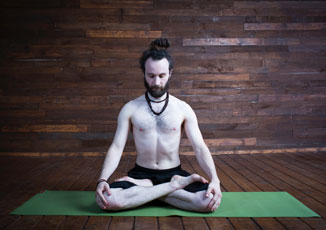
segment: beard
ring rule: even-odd
[[[152,97],[157,98],[161,97],[162,96],[168,91],[169,87],[169,80],[168,80],[163,88],[162,87],[154,86],[150,87],[145,78],[144,76],[144,85],[146,89]]]

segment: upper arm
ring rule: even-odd
[[[188,104],[184,103],[184,110],[183,110],[185,113],[185,120],[184,122],[186,134],[196,153],[197,149],[201,148],[206,145],[203,138],[200,130],[198,125],[198,121],[195,113],[191,107]]]
[[[126,105],[124,105],[119,114],[118,118],[117,127],[114,139],[112,143],[112,146],[119,149],[121,151],[123,151],[123,149],[125,146],[130,128],[130,122],[131,110],[131,106],[128,102]]]

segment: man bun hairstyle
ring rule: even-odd
[[[170,47],[170,43],[169,43],[168,39],[162,38],[158,38],[160,39],[157,39],[151,42],[150,47],[151,50],[166,50]]]
[[[147,59],[151,58],[154,60],[160,60],[164,58],[165,58],[168,60],[169,64],[169,70],[170,72],[173,68],[173,62],[172,58],[167,51],[167,50],[170,46],[168,39],[164,38],[159,38],[151,42],[149,49],[145,50],[139,60],[141,68],[143,73],[145,73],[145,63],[147,60]]]

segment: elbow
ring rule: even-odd
[[[109,149],[108,150],[108,154],[111,155],[111,154],[116,155],[122,155],[123,151],[123,147],[122,147],[119,145],[115,143],[112,143]]]
[[[194,151],[197,156],[200,156],[204,154],[209,153],[209,150],[205,143],[202,144],[197,146],[195,146],[193,147]]]
[[[195,155],[200,155],[202,152],[202,148],[198,147],[193,147]]]

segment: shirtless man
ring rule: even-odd
[[[157,199],[181,209],[200,212],[213,212],[220,204],[222,196],[220,188],[220,184],[212,157],[209,150],[204,141],[198,126],[198,122],[195,113],[189,105],[168,93],[168,84],[171,77],[173,66],[172,59],[166,50],[170,46],[167,39],[157,39],[151,43],[151,48],[143,53],[140,62],[144,75],[144,83],[147,90],[145,94],[125,104],[119,113],[116,133],[113,141],[107,153],[96,191],[96,202],[104,210],[119,210],[133,208]],[[200,166],[209,177],[211,182],[196,174],[191,175],[180,167],[179,148],[183,128],[192,145]],[[127,139],[130,130],[133,135],[137,153],[136,165],[125,177],[118,179],[109,185],[107,181],[116,169],[121,158]]]

